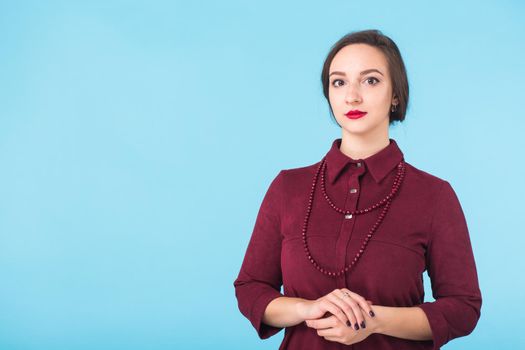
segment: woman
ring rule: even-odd
[[[342,138],[335,139],[324,158],[315,164],[299,168],[281,170],[272,182],[262,202],[241,269],[234,285],[240,311],[250,320],[262,340],[286,328],[280,349],[337,349],[352,344],[354,349],[438,349],[452,339],[470,334],[479,320],[482,301],[474,258],[465,217],[456,194],[449,182],[419,169],[406,162],[395,140],[389,138],[389,125],[404,120],[408,102],[408,83],[403,60],[395,43],[376,29],[347,34],[334,45],[326,58],[322,73],[323,90],[332,114],[342,131]],[[424,302],[423,273],[426,269],[431,280],[434,302]]]

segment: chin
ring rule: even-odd
[[[365,117],[356,120],[352,120],[344,116],[338,121],[340,126],[347,132],[351,134],[357,134],[362,135],[372,131],[377,128],[381,125],[383,121],[381,120],[365,119],[370,115],[366,115]]]
[[[346,119],[339,122],[340,125],[346,132],[354,134],[363,134],[368,132],[374,128],[374,126],[367,123],[363,120],[350,120],[345,117]]]
[[[358,135],[362,136],[365,135],[370,132],[370,128],[344,128],[345,132],[349,134]]]
[[[354,126],[350,127],[346,127],[346,126],[343,127],[344,131],[342,131],[348,135],[352,135],[357,136],[361,138],[366,138],[367,135],[371,135],[376,134],[377,130],[377,124],[375,127],[370,125],[364,125],[366,126],[358,127]]]

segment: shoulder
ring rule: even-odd
[[[434,174],[430,173],[415,166],[405,161],[407,168],[407,174],[410,174],[411,178],[414,180],[433,187],[436,186],[440,187],[441,186],[448,181],[445,179]]]
[[[321,161],[316,162],[316,163],[299,167],[290,168],[282,169],[279,175],[283,176],[287,181],[298,181],[309,178],[311,180],[313,176],[316,172],[321,162]]]
[[[435,200],[441,196],[443,192],[454,192],[453,188],[448,179],[438,176],[427,171],[421,169],[405,161],[407,167],[406,172],[406,176],[410,179],[410,183],[417,189],[422,192],[426,193],[427,196],[423,196],[430,200]]]
[[[279,171],[278,175],[276,176],[275,181],[280,184],[280,189],[288,194],[300,193],[304,192],[305,188],[309,188],[311,185],[315,174],[321,162],[321,161],[316,162],[316,163],[299,167],[289,168],[285,168]]]

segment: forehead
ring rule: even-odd
[[[388,72],[388,64],[385,56],[380,49],[374,47],[366,44],[352,44],[344,47],[337,52],[330,65],[330,73],[333,71],[340,71],[352,73],[358,73],[362,70],[370,68],[376,68],[384,72]]]

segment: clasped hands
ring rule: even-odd
[[[316,300],[312,300],[306,301],[298,305],[298,312],[305,321],[307,326],[316,330],[318,335],[323,337],[327,340],[341,343],[347,345],[353,344],[362,341],[375,332],[377,324],[374,313],[371,307],[372,303],[361,296],[345,288],[332,290],[332,292]]]

